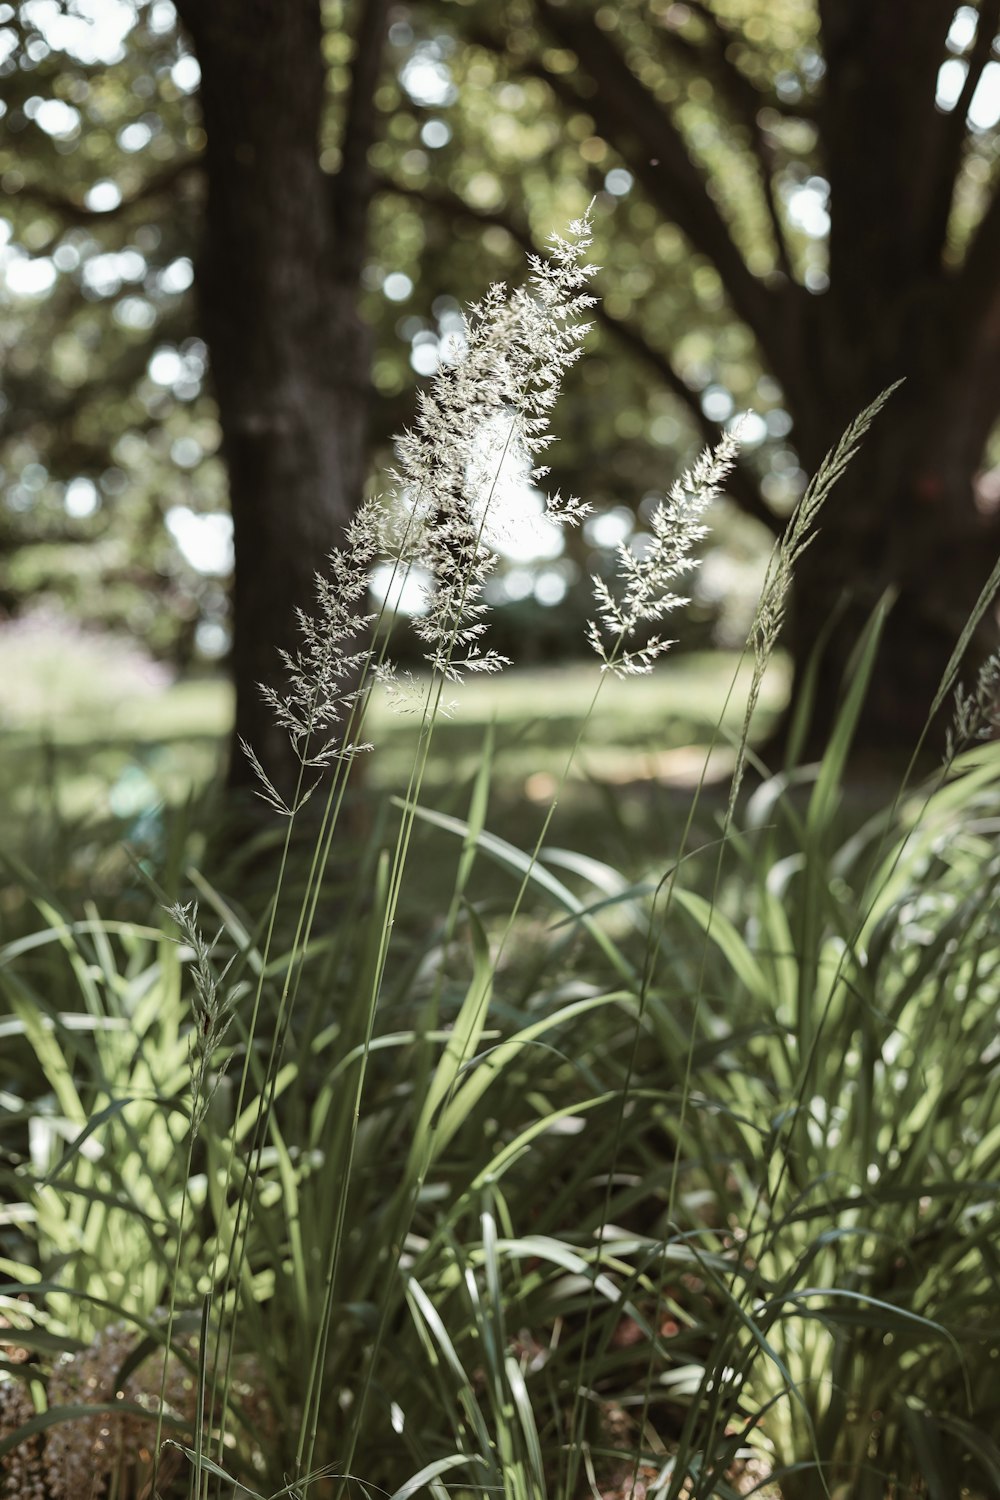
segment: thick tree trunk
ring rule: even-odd
[[[206,131],[207,206],[198,288],[219,408],[230,485],[235,545],[233,667],[236,689],[236,722],[229,781],[236,788],[252,780],[237,740],[248,740],[283,794],[293,789],[297,767],[288,742],[261,701],[258,683],[282,686],[278,647],[292,651],[298,642],[294,608],[313,606],[313,574],[339,539],[363,491],[369,358],[368,340],[355,306],[367,197],[338,219],[331,180],[319,167],[318,143],[325,88],[319,0],[180,0],[179,9],[192,37],[202,72],[201,101]],[[345,249],[337,230],[349,222],[354,241]]]
[[[549,37],[576,56],[577,69],[552,71],[550,85],[569,107],[585,111],[626,161],[645,195],[717,269],[733,311],[754,333],[763,363],[782,385],[804,469],[814,471],[851,420],[886,386],[904,376],[907,383],[873,425],[854,464],[826,505],[818,537],[799,563],[786,637],[799,677],[821,643],[825,644],[809,751],[821,750],[835,716],[838,694],[860,631],[885,589],[897,590],[858,738],[861,746],[912,749],[958,635],[996,559],[1000,526],[976,504],[975,477],[1000,406],[1000,192],[996,188],[962,255],[949,238],[956,186],[968,141],[967,114],[1000,28],[1000,0],[981,0],[962,93],[950,114],[936,105],[937,82],[956,8],[953,0],[923,0],[902,12],[888,0],[817,0],[825,78],[803,110],[818,131],[816,166],[830,185],[829,289],[816,296],[797,283],[774,174],[782,156],[763,117],[787,112],[785,100],[740,65],[741,54],[762,56],[740,33],[730,8],[700,0],[675,10],[697,20],[697,34],[681,19],[650,27],[650,51],[673,62],[680,80],[701,70],[758,175],[773,240],[774,269],[766,279],[750,271],[736,230],[742,215],[726,211],[726,179],[709,177],[662,92],[636,67],[642,53],[623,26],[599,25],[585,0],[535,0],[536,12]],[[630,343],[646,347],[653,369],[664,362],[669,330],[652,342],[634,328]],[[705,415],[677,373],[668,387],[685,398],[702,429]],[[762,508],[745,502],[745,483],[731,492],[751,514]],[[996,642],[995,620],[982,632],[988,646]]]
[[[827,75],[819,122],[831,192],[830,288],[806,306],[799,357],[801,394],[787,390],[805,468],[815,470],[838,434],[879,391],[901,377],[906,381],[876,420],[851,468],[827,503],[817,540],[799,563],[788,642],[799,678],[823,643],[809,752],[820,752],[835,719],[838,699],[860,632],[883,592],[895,592],[857,739],[865,749],[913,749],[950,656],[998,553],[998,518],[976,505],[975,481],[1000,400],[1000,286],[995,267],[980,285],[966,288],[964,274],[944,262],[943,251],[967,103],[956,122],[935,108],[935,84],[953,8],[948,0],[928,0],[919,25],[900,27],[893,7],[860,0],[823,5]],[[995,621],[987,619],[971,654],[981,656],[995,641]]]

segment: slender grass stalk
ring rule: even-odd
[[[899,383],[895,383],[877,397],[848,428],[810,482],[782,538],[771,554],[759,602],[749,634],[754,666],[721,835],[709,903],[709,923],[716,908],[722,872],[722,862],[745,771],[752,719],[759,700],[760,690],[780,632],[795,564],[816,536],[815,525],[822,508],[856,452],[860,440]],[[711,929],[705,929],[682,1087],[678,1138],[683,1137],[691,1088],[695,1042],[704,991],[705,965]],[[659,928],[664,928],[672,903],[676,870],[680,867],[697,804],[692,798],[678,853],[656,895],[665,883],[666,897]],[[675,1152],[668,1195],[667,1223],[674,1223],[680,1156]],[[654,1350],[651,1344],[639,1428],[648,1420],[652,1385]],[[644,973],[643,997],[649,994],[658,942],[648,946],[649,962]],[[688,1478],[683,1467],[678,1465],[668,1493],[671,1500],[680,1493]],[[639,1023],[623,1094],[628,1093],[635,1064]],[[640,1460],[637,1452],[632,1473],[632,1485],[637,1484]],[[658,1319],[660,1294],[658,1290],[654,1323]],[[715,1381],[717,1401],[722,1382]]]
[[[654,618],[653,605],[658,614],[683,602],[672,595],[663,598],[663,580],[677,576],[685,551],[703,532],[695,533],[690,517],[677,510],[673,518],[691,526],[681,542],[676,533],[670,539],[680,557],[668,575],[661,569],[654,587],[647,587],[643,579],[642,614],[636,608],[630,618],[620,611],[614,621],[618,636],[612,649],[607,652],[598,636],[596,645],[606,670],[619,671],[625,675],[647,671],[668,643],[654,642],[634,653],[626,650],[626,642],[640,619]],[[560,793],[570,773],[596,706],[604,678],[602,671],[547,810],[492,961],[494,969],[498,965],[517,918],[557,806]],[[709,461],[707,456],[694,476],[685,476],[672,497],[676,503],[693,493],[697,508],[706,505],[734,450],[731,443]],[[385,1331],[388,1308],[386,1300],[368,1367],[368,1374],[362,1390],[355,1433],[359,1431],[370,1384],[375,1355]],[[412,1214],[434,1152],[432,1125],[409,1199]],[[406,1223],[392,1234],[398,1267]],[[452,1091],[469,1056],[467,1049],[457,1061]],[[408,792],[403,811],[415,808],[417,800]],[[636,571],[626,564],[626,577],[633,580]],[[610,596],[605,591],[601,597],[605,607]],[[475,1021],[470,1034],[477,1034]],[[481,1005],[488,1003],[485,992]],[[346,1466],[353,1458],[353,1447]]]
[[[439,634],[434,637],[436,660],[420,720],[417,753],[411,768],[401,824],[394,851],[367,1012],[366,1027],[353,1104],[350,1135],[327,1266],[318,1334],[311,1361],[296,1468],[312,1468],[318,1426],[322,1368],[327,1349],[358,1129],[360,1124],[360,1107],[366,1078],[376,1012],[411,838],[435,726],[438,720],[445,681],[452,680],[454,650],[463,643],[461,623],[468,607],[470,591],[474,588],[474,571],[465,572],[452,612],[451,636],[443,644]],[[488,494],[478,519],[473,554],[479,550],[504,463],[517,428],[516,419],[510,426]],[[359,1431],[362,1407],[353,1428],[345,1469],[351,1469],[354,1456],[354,1435]],[[366,1399],[368,1386],[366,1380],[362,1400]],[[379,1324],[384,1327],[385,1310]]]
[[[300,957],[307,948],[350,770],[361,746],[351,736],[355,726],[360,739],[370,697],[370,680],[390,675],[385,660],[389,631],[380,632],[392,583],[376,619],[375,644],[366,651],[344,655],[340,648],[372,622],[351,609],[367,584],[367,570],[377,542],[385,536],[385,518],[375,502],[365,506],[349,530],[347,550],[332,557],[333,579],[317,578],[320,612],[317,621],[300,614],[306,646],[298,657],[285,656],[292,683],[284,698],[270,690],[266,693],[281,723],[287,728],[300,759],[300,784],[290,809],[284,805],[255,756],[249,751],[267,802],[291,819],[300,807],[301,774],[308,765],[319,767],[334,763],[335,773],[328,793],[299,913],[265,1074],[265,1101],[256,1126],[255,1143],[262,1142],[269,1125],[275,1082],[301,974]],[[422,470],[412,462],[408,474],[416,483],[417,500],[409,511],[401,534],[396,537],[392,579],[400,568],[406,573],[413,565],[416,552],[411,534],[419,530],[420,497],[439,481],[434,468]],[[259,1144],[250,1146],[255,1168],[243,1179],[237,1213],[237,1231],[242,1209],[255,1192],[260,1155]],[[329,731],[316,752],[309,745],[317,729],[328,731],[339,727],[344,705],[348,711],[344,748]],[[462,578],[450,652],[461,637],[461,620],[472,580]],[[237,1234],[238,1247],[234,1257],[236,1281],[242,1269],[246,1241]],[[235,1324],[228,1341],[224,1390],[228,1392]],[[360,666],[361,682],[345,694],[341,685]],[[492,355],[493,327],[480,337],[480,350]],[[472,552],[476,555],[490,500],[486,500]],[[449,431],[444,456],[453,463],[455,445]],[[498,476],[517,422],[512,424],[497,470]],[[439,681],[431,715],[432,722],[442,697]],[[578,238],[584,244],[590,241],[582,225]],[[433,684],[424,708],[422,727],[425,723]],[[422,430],[430,436],[433,426],[426,421]],[[394,880],[397,900],[400,870]],[[340,1202],[344,1206],[348,1173]],[[445,673],[452,671],[449,655]],[[429,744],[423,746],[425,764]]]
[[[402,474],[417,479],[416,493],[433,495],[432,523],[420,538],[436,593],[434,606],[419,626],[433,669],[422,713],[418,745],[390,871],[388,893],[368,1003],[363,1048],[357,1075],[352,1119],[325,1279],[318,1334],[309,1371],[303,1420],[296,1457],[296,1471],[311,1468],[317,1433],[322,1366],[325,1361],[360,1112],[377,1007],[414,821],[445,682],[459,679],[462,670],[495,670],[503,663],[493,652],[481,653],[483,583],[493,565],[493,554],[483,548],[483,539],[503,464],[516,437],[530,451],[538,451],[548,443],[546,414],[555,399],[563,371],[578,357],[581,329],[569,320],[589,301],[579,290],[587,275],[578,262],[590,240],[588,221],[574,227],[576,244],[556,239],[552,267],[534,260],[536,305],[528,295],[515,293],[508,303],[496,288],[479,310],[479,324],[469,328],[470,360],[446,372],[441,396],[423,398],[418,430],[401,441]],[[487,393],[495,406],[513,405],[514,414],[483,500],[468,495],[469,445],[481,435],[485,377]],[[549,511],[572,521],[583,513],[577,502],[555,501]],[[451,414],[459,436],[442,423],[445,411]],[[409,533],[419,505],[415,505],[405,524]]]
[[[595,579],[595,589],[604,628],[615,637],[610,649],[605,645],[599,625],[592,623],[588,636],[603,665],[589,707],[582,719],[507,918],[492,963],[496,969],[513,929],[559,801],[596,706],[606,670],[624,676],[648,673],[670,643],[655,637],[634,648],[630,644],[640,625],[659,619],[686,601],[675,594],[670,586],[692,564],[691,549],[706,534],[699,518],[715,495],[736,454],[736,439],[726,437],[715,453],[706,453],[691,472],[679,481],[653,517],[654,544],[640,561],[623,545],[619,554],[620,573],[625,581],[624,599],[619,605],[602,579]],[[434,1150],[434,1127],[432,1123],[408,1199],[409,1205],[392,1238],[396,1248],[391,1275],[396,1275],[408,1220],[418,1200]],[[384,1335],[389,1309],[385,1300],[361,1395],[355,1435],[359,1430],[369,1391],[375,1356]],[[420,794],[410,786],[403,807],[411,826]],[[449,1095],[454,1090],[468,1057],[468,1044],[457,1061]],[[481,1018],[477,1015],[470,1029],[470,1038],[478,1034]],[[488,1005],[488,991],[484,991],[479,1010]],[[350,1468],[354,1454],[353,1443],[345,1463]]]
[[[219,1081],[219,1075],[212,1075],[212,1065],[231,1023],[235,993],[222,991],[212,963],[212,945],[206,944],[198,926],[197,906],[176,904],[167,911],[192,950],[194,959],[195,1024],[191,1045],[192,1080],[190,1114],[173,1268],[164,1339],[164,1348],[153,1455],[152,1489],[155,1494],[160,1459],[169,1365],[171,1359],[176,1302],[195,1143]],[[203,1339],[200,1352],[202,1366],[199,1379],[203,1382],[207,1347]],[[203,1397],[202,1391],[197,1420],[201,1425]],[[208,1302],[206,1298],[203,1331],[207,1328]],[[196,1485],[200,1491],[200,1469]],[[203,1452],[199,1441],[195,1451]]]
[[[350,698],[344,734],[348,749],[334,758],[334,769],[314,847],[299,910],[262,1085],[263,1102],[249,1150],[251,1170],[242,1177],[236,1209],[232,1254],[227,1264],[220,1301],[224,1308],[230,1288],[238,1286],[245,1260],[248,1219],[260,1171],[261,1149],[269,1127],[275,1089],[302,970],[301,960],[308,948],[324,876],[343,805],[351,769],[360,749],[354,738],[362,739],[370,697],[370,675],[384,658],[388,646],[387,605],[385,600],[374,621],[374,645],[364,658],[361,682]],[[234,1120],[240,1120],[250,1066],[255,1029],[295,818],[303,804],[302,789],[305,771],[309,762],[307,734],[291,809],[282,809],[266,791],[270,784],[262,767],[259,771],[266,801],[287,815],[286,832],[260,967],[251,1025],[246,1044],[246,1057]],[[223,1457],[236,1328],[236,1307],[225,1342],[220,1423],[218,1439],[220,1465]],[[223,1194],[228,1194],[235,1144],[234,1139],[227,1162]],[[219,1365],[217,1360],[213,1370],[211,1402],[214,1410]],[[314,684],[314,706],[320,694],[320,680]],[[220,1318],[219,1345],[223,1340]]]
[[[791,1132],[795,1119],[801,1110],[819,1045],[831,1008],[836,990],[836,984],[848,956],[856,944],[862,927],[867,919],[864,902],[862,915],[852,937],[843,945],[836,975],[830,988],[825,1008],[814,1031],[806,1034],[803,1041],[804,1058],[796,1093],[796,1101],[791,1108],[784,1113],[785,1124],[780,1127],[773,1146],[779,1160],[778,1179],[767,1189],[768,1202],[774,1202],[781,1187],[782,1181],[789,1168],[790,1157],[787,1150],[782,1147],[782,1135],[785,1130]],[[722,1391],[721,1382],[717,1381],[706,1387],[706,1393],[711,1392],[711,1407],[713,1412],[704,1444],[705,1451],[712,1452],[717,1442],[714,1430],[723,1420],[721,1403]],[[934,715],[953,685],[962,648],[960,643],[944,675],[921,738],[921,744]],[[978,609],[963,635],[965,642],[970,638],[977,619],[1000,581],[1000,568],[998,568],[984,590]],[[764,1204],[764,1187],[763,1182],[758,1189],[751,1213],[751,1221],[746,1230],[748,1241],[753,1233],[753,1218]],[[751,1282],[740,1288],[739,1301],[746,1305],[753,1296],[759,1270],[755,1270]],[[862,667],[860,682],[855,683],[853,691],[856,705],[854,711],[856,715],[864,685],[865,675]],[[837,754],[838,758],[831,761],[829,766],[835,768],[842,762],[845,736],[841,734]],[[902,857],[906,839],[898,848],[893,864],[893,869]],[[866,898],[867,911],[871,912],[878,892]],[[672,1494],[681,1492],[678,1487],[684,1480],[683,1474],[678,1474]],[[822,788],[818,787],[813,800],[813,807],[818,806]],[[726,821],[730,821],[735,797],[731,797]],[[709,921],[715,908],[714,895],[709,907]],[[826,768],[827,779],[836,774],[835,769]],[[882,837],[892,822],[892,814],[886,822]],[[807,993],[810,988],[810,981],[807,975],[804,987]],[[689,1090],[687,1081],[683,1092],[686,1100]],[[737,1365],[736,1376],[738,1381],[741,1377],[741,1369]],[[736,1296],[737,1288],[734,1282],[731,1293]],[[698,988],[700,996],[703,988],[703,982]],[[878,868],[879,862],[877,858],[873,868]],[[759,1267],[762,1257],[754,1263]],[[747,1369],[743,1361],[742,1374]],[[698,1493],[708,1493],[699,1487]],[[815,946],[807,943],[807,950]],[[718,875],[717,871],[716,892],[718,887]],[[821,1482],[825,1481],[820,1471]],[[927,797],[933,795],[933,788]],[[738,766],[737,777],[741,773]],[[751,1344],[749,1354],[754,1349]],[[820,1461],[816,1453],[816,1462]],[[706,942],[708,933],[706,928]]]

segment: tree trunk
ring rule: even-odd
[[[877,418],[851,468],[830,497],[820,518],[817,537],[797,564],[787,640],[793,660],[793,695],[817,656],[816,694],[805,751],[807,757],[820,756],[835,722],[857,642],[880,598],[888,591],[891,603],[856,741],[863,750],[911,752],[917,745],[944,670],[995,560],[999,543],[995,517],[980,516],[974,504],[974,482],[983,442],[970,439],[962,451],[943,452],[927,433],[946,421],[937,402],[928,400]],[[991,648],[995,628],[988,614],[974,640],[970,656],[981,659]],[[952,707],[949,700],[932,729],[931,744],[937,744]],[[816,468],[821,454],[806,454],[806,462]],[[892,400],[904,402],[902,390]]]
[[[808,752],[820,753],[834,722],[839,696],[860,631],[886,589],[895,593],[857,735],[866,749],[914,749],[951,653],[996,558],[1000,534],[996,518],[976,504],[976,477],[997,412],[1000,369],[1000,283],[995,264],[981,280],[974,265],[948,266],[944,252],[967,101],[955,120],[935,107],[935,87],[953,7],[948,0],[928,0],[919,25],[900,27],[893,7],[860,0],[822,5],[827,76],[818,120],[831,196],[830,289],[806,303],[798,357],[800,396],[788,389],[803,466],[813,472],[841,431],[887,384],[905,380],[874,424],[823,513],[818,538],[799,563],[788,641],[798,680],[823,643]],[[996,623],[987,618],[976,639],[972,657],[989,651]]]
[[[766,118],[797,111],[760,77],[763,53],[741,33],[729,7],[696,0],[650,28],[648,49],[637,48],[631,29],[597,21],[589,4],[534,0],[535,12],[549,37],[578,63],[546,72],[553,91],[567,107],[593,116],[596,132],[613,143],[648,199],[716,267],[733,312],[754,334],[763,364],[779,381],[794,422],[792,440],[807,471],[814,471],[849,423],[882,389],[902,377],[907,381],[873,425],[856,460],[827,503],[816,540],[799,563],[786,637],[799,681],[821,643],[824,647],[809,751],[821,750],[835,717],[838,693],[862,627],[886,588],[897,590],[857,740],[862,747],[912,749],[955,643],[997,556],[1000,523],[976,501],[976,475],[1000,407],[1000,190],[995,186],[979,222],[958,246],[951,220],[968,137],[967,114],[1000,27],[1000,0],[981,0],[960,97],[950,114],[936,105],[937,82],[956,8],[953,0],[926,0],[905,10],[884,0],[818,0],[819,43],[826,76],[802,106],[817,137],[815,169],[830,185],[829,287],[817,296],[795,281],[791,240],[779,208],[781,156]],[[727,210],[727,181],[705,171],[664,92],[637,65],[648,54],[672,64],[681,83],[700,70],[759,184],[773,242],[773,270],[764,277],[750,270],[736,227],[742,215]],[[633,325],[629,343],[646,348],[652,368],[667,363],[669,388],[686,400],[699,427],[707,425],[698,397],[669,366],[664,350]],[[995,643],[995,621],[987,619],[976,648]],[[762,502],[746,504],[746,482],[730,492],[753,515]],[[743,55],[757,57],[753,75],[740,64]]]
[[[298,767],[288,741],[261,700],[258,684],[283,685],[278,648],[296,649],[295,607],[312,608],[314,574],[339,539],[363,492],[369,375],[369,341],[356,309],[368,190],[363,170],[342,184],[351,197],[347,212],[319,163],[318,144],[325,89],[319,0],[180,0],[179,10],[190,32],[202,72],[201,101],[206,133],[207,205],[198,283],[202,322],[209,346],[231,493],[235,550],[232,664],[236,689],[236,719],[228,783],[237,789],[253,782],[238,739],[249,742],[283,795],[291,794]],[[384,6],[370,5],[371,46],[354,71],[364,84],[380,46]],[[347,226],[352,237],[346,245],[338,231]]]

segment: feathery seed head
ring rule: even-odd
[[[415,426],[400,439],[393,479],[406,525],[395,555],[408,564],[418,564],[428,576],[428,609],[414,624],[432,669],[452,681],[460,681],[464,671],[496,671],[506,660],[480,645],[485,629],[484,585],[497,563],[487,522],[504,475],[527,456],[531,461],[552,442],[548,419],[567,369],[578,359],[587,325],[580,322],[580,313],[594,302],[585,289],[593,268],[582,263],[591,241],[589,217],[570,226],[570,240],[554,235],[549,259],[531,256],[529,284],[510,293],[495,284],[466,317],[460,357],[443,367],[428,390],[420,394]],[[580,502],[555,495],[548,502],[548,515],[572,525],[586,512]],[[544,467],[535,466],[531,478],[544,478]]]
[[[286,730],[302,767],[323,767],[371,746],[345,742],[344,728],[374,680],[384,681],[400,699],[406,696],[393,669],[368,644],[369,628],[377,617],[365,612],[372,568],[380,557],[392,560],[394,582],[403,583],[411,573],[426,580],[427,608],[413,623],[433,673],[457,683],[465,673],[501,670],[507,660],[483,644],[488,609],[483,590],[498,561],[488,522],[505,470],[528,459],[536,483],[548,471],[535,461],[552,440],[548,421],[565,373],[579,357],[587,326],[580,316],[594,301],[585,288],[595,268],[584,263],[592,238],[589,208],[586,216],[570,225],[568,237],[552,235],[548,257],[531,256],[528,284],[512,292],[497,283],[468,311],[459,334],[451,336],[436,377],[418,394],[415,422],[398,440],[388,494],[363,504],[348,529],[343,546],[331,554],[326,575],[316,575],[316,611],[298,613],[302,644],[295,653],[281,652],[286,671],[285,689],[260,688],[279,725]],[[243,746],[259,781],[259,794],[280,814],[295,812],[277,791],[251,747]],[[588,510],[579,500],[556,493],[547,500],[547,516],[561,523],[576,524]]]
[[[617,572],[621,585],[617,598],[603,578],[593,576],[593,590],[599,618],[588,621],[587,637],[605,669],[620,677],[649,673],[656,661],[673,643],[656,634],[641,644],[630,646],[642,625],[657,623],[688,600],[673,589],[676,581],[698,563],[691,552],[709,531],[702,518],[734,463],[739,445],[736,433],[726,433],[714,450],[706,450],[656,507],[650,521],[651,538],[641,554],[622,541],[617,548]]]
[[[192,1079],[192,1132],[196,1135],[204,1120],[227,1063],[213,1069],[216,1054],[231,1024],[233,1009],[239,994],[238,987],[223,988],[226,970],[220,975],[216,973],[213,957],[217,940],[207,943],[198,924],[198,903],[177,903],[165,908],[192,952],[193,961],[191,969],[194,990],[192,1006],[194,1020],[190,1048]]]
[[[377,500],[364,501],[347,529],[344,546],[329,553],[327,574],[315,574],[316,613],[297,612],[302,644],[296,653],[280,652],[286,671],[287,686],[282,694],[263,684],[260,691],[274,712],[276,722],[285,728],[302,766],[325,766],[354,747],[343,747],[337,730],[354,700],[358,670],[368,656],[362,643],[373,617],[365,611],[371,566],[377,556],[383,533],[381,509]]]
[[[990,739],[1000,732],[1000,651],[994,651],[980,667],[974,687],[967,691],[960,685],[956,687],[953,721],[946,733],[945,760],[948,764],[960,753],[975,743]]]

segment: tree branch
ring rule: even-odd
[[[942,118],[939,157],[936,173],[937,182],[930,207],[926,239],[929,265],[939,266],[941,255],[946,243],[947,231],[954,199],[956,181],[968,135],[967,120],[969,109],[985,68],[991,57],[1000,21],[1000,0],[982,0],[973,47],[968,60],[968,68],[962,90],[953,110]]]
[[[186,176],[200,170],[202,164],[200,154],[181,158],[151,177],[134,192],[121,200],[115,208],[102,211],[90,209],[84,204],[52,190],[38,183],[25,182],[17,191],[18,198],[51,211],[65,221],[76,224],[93,224],[112,221],[125,216],[132,207],[146,202],[170,191]]]
[[[369,208],[375,189],[375,181],[368,162],[368,153],[376,138],[377,114],[373,101],[382,64],[391,0],[365,0],[359,20],[341,153],[341,164],[334,181],[332,208],[336,234],[335,253],[339,276],[344,282],[357,283],[363,264],[367,241]]]
[[[696,391],[692,390],[674,368],[666,354],[650,345],[636,325],[608,313],[604,301],[599,296],[594,311],[595,320],[606,329],[634,356],[642,360],[688,411],[705,442],[714,447],[720,439],[724,430],[704,414]],[[410,187],[381,177],[377,184],[379,191],[412,199],[450,219],[461,217],[486,226],[493,225],[504,229],[527,254],[539,254],[540,249],[526,226],[504,212],[474,209],[458,195],[446,189]],[[762,522],[774,536],[780,532],[780,522],[764,503],[753,475],[744,465],[736,464],[728,482],[728,492],[744,512]]]
[[[613,317],[605,311],[600,321],[624,347],[648,366],[686,409],[707,445],[714,448],[722,438],[725,429],[705,415],[697,391],[691,389],[675,369],[666,354],[650,345],[636,325],[628,320]],[[737,462],[726,481],[726,492],[743,513],[763,524],[772,536],[779,536],[783,524],[763,501],[757,481],[745,464]]]
[[[785,298],[751,273],[715,203],[708,179],[692,157],[667,108],[637,78],[607,33],[601,31],[588,16],[546,0],[536,0],[537,10],[555,39],[573,52],[596,86],[592,97],[577,96],[576,104],[594,117],[603,133],[613,142],[662,214],[681,229],[697,252],[704,254],[714,265],[737,315],[750,326],[776,376],[786,385],[795,383],[788,362]]]
[[[192,332],[192,313],[190,305],[179,304],[159,318],[148,339],[127,344],[116,361],[102,366],[101,374],[73,389],[52,384],[43,371],[33,371],[21,377],[9,370],[6,375],[7,409],[0,418],[0,441],[6,441],[42,422],[57,429],[60,445],[72,448],[87,444],[74,432],[74,422],[92,403],[129,394],[146,371],[153,348],[160,343],[178,342]]]
[[[665,50],[711,76],[726,98],[734,114],[744,125],[758,169],[762,192],[770,221],[778,266],[790,282],[795,280],[784,227],[778,208],[774,187],[774,154],[758,121],[758,113],[765,104],[773,106],[775,101],[764,96],[731,59],[729,51],[733,36],[710,7],[697,0],[690,0],[690,7],[708,28],[710,39],[708,52],[673,29],[657,28],[657,36]]]

